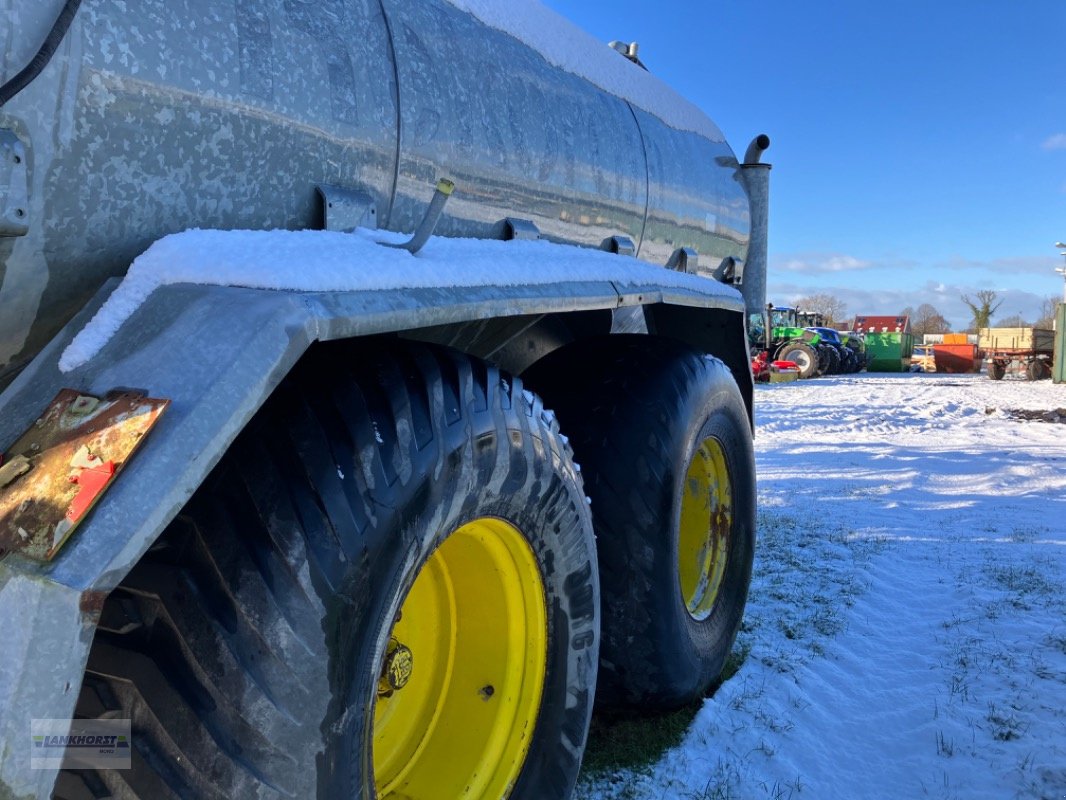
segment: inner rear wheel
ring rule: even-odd
[[[721,672],[741,623],[754,555],[755,507],[754,461],[747,410],[736,380],[724,363],[667,340],[616,334],[567,347],[548,356],[527,372],[525,379],[553,405],[571,436],[593,510],[602,583],[604,621],[597,701],[602,709],[654,711],[672,710],[703,696]]]
[[[682,597],[689,614],[696,620],[707,619],[714,607],[721,589],[728,559],[730,535],[733,526],[732,491],[727,463],[721,443],[710,436],[700,444],[693,456],[686,473],[681,503],[679,533],[679,580]]]
[[[373,755],[376,789],[381,798],[503,797],[518,776],[528,750],[541,700],[547,654],[547,629],[544,587],[531,546],[515,527],[499,519],[481,518],[460,527],[430,556],[417,575],[390,635],[374,714]]]

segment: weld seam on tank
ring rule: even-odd
[[[79,8],[81,0],[67,0],[41,46],[28,64],[8,81],[0,87],[0,108],[36,79],[48,64],[58,48]]]
[[[635,111],[631,102],[627,100],[626,105],[632,115],[641,143],[645,169],[645,193],[644,210],[641,230],[634,256],[639,258],[643,246],[650,209],[650,198],[651,186],[650,165],[645,135]]]
[[[389,198],[388,209],[380,226],[388,229],[392,222],[392,213],[395,207],[399,183],[402,149],[402,114],[400,77],[397,51],[394,38],[393,26],[385,6],[385,0],[379,0],[378,4],[385,27],[386,38],[391,56],[393,77],[395,92],[395,145],[392,184]]]

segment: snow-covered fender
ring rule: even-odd
[[[113,280],[63,330],[0,397],[0,443],[6,447],[28,428],[62,387],[100,396],[115,387],[137,387],[172,403],[126,469],[52,562],[42,563],[12,553],[0,562],[0,710],[0,798],[49,795],[55,773],[29,769],[31,719],[71,718],[102,603],[182,507],[250,418],[314,341],[354,337],[498,317],[607,309],[615,311],[644,306],[648,327],[657,333],[734,350],[730,339],[743,340],[743,300],[738,292],[715,282],[601,252],[535,242],[523,246],[577,253],[577,262],[593,264],[586,270],[566,268],[572,279],[521,285],[444,286],[353,291],[286,291],[186,284],[160,285],[134,310],[97,354],[65,374],[59,367],[61,357],[116,287]],[[742,390],[750,397],[750,376],[742,350],[736,368]]]

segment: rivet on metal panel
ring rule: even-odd
[[[92,413],[99,405],[99,399],[91,396],[82,395],[75,400],[70,407],[70,413],[79,416],[86,416]]]

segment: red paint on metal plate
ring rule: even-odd
[[[30,466],[0,489],[0,557],[11,550],[41,560],[50,560],[109,487],[169,404],[169,400],[148,398],[136,391],[114,391],[101,398],[64,388],[25,434],[2,453],[4,461],[23,460]]]

